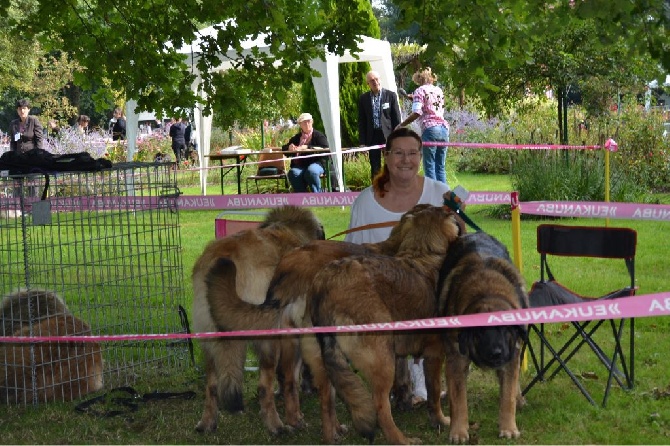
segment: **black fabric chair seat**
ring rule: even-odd
[[[625,228],[588,227],[544,224],[537,227],[537,249],[540,254],[540,280],[534,283],[529,294],[530,308],[538,308],[633,296],[636,291],[634,269],[634,259],[636,247],[636,231]],[[574,330],[567,340],[565,336],[550,337],[545,330],[545,324],[529,324],[529,339],[525,346],[537,372],[536,376],[527,384],[522,393],[526,395],[537,382],[553,379],[560,371],[565,371],[589,402],[595,405],[595,401],[580,379],[570,368],[568,362],[587,344],[608,373],[602,404],[606,405],[612,383],[616,382],[623,389],[631,389],[634,384],[634,319],[576,321],[569,323]],[[628,273],[621,288],[596,297],[582,296],[556,281],[548,265],[548,256],[590,257],[612,259],[623,259]],[[610,327],[614,346],[608,354],[594,339],[595,333],[603,326]],[[539,344],[538,354],[531,344],[531,336],[536,336]],[[627,329],[629,334],[628,351],[624,351],[624,333]]]

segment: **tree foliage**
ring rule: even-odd
[[[367,89],[365,82],[365,76],[370,69],[370,64],[366,62],[339,64],[339,99],[342,147],[358,146],[358,99]],[[359,10],[363,27],[362,34],[368,36],[376,38],[380,38],[380,30],[379,25],[373,13],[369,0],[350,0],[351,5]],[[308,78],[307,83],[303,88],[303,110],[313,112],[319,109],[312,83]],[[315,120],[315,127],[323,129],[323,124],[320,118]]]
[[[177,2],[166,0],[88,0],[84,2],[69,0],[13,0],[0,7],[2,12],[16,31],[28,36],[36,36],[47,50],[61,50],[69,53],[84,69],[74,81],[84,88],[108,79],[113,90],[125,92],[127,97],[136,98],[140,109],[173,110],[193,107],[197,98],[190,90],[197,74],[189,68],[186,56],[177,50],[199,37],[202,41],[201,52],[194,59],[201,77],[201,88],[206,97],[204,113],[210,112],[212,103],[222,100],[216,90],[217,83],[211,70],[221,64],[220,56],[232,49],[241,53],[246,39],[259,39],[269,46],[269,52],[262,52],[256,48],[246,57],[234,57],[233,66],[253,73],[255,91],[286,83],[287,79],[299,79],[310,70],[308,62],[328,51],[338,54],[355,47],[366,21],[360,10],[349,2],[337,2],[329,9],[321,8],[318,0],[230,0],[223,2],[212,0],[188,0]],[[7,14],[9,5],[21,6],[20,1],[28,4],[20,24]],[[197,30],[210,23],[222,23],[217,36],[200,36]]]
[[[632,2],[625,0],[576,0],[568,2],[533,0],[522,2],[511,0],[484,0],[476,2],[461,2],[453,0],[391,0],[401,10],[396,25],[403,30],[418,27],[417,42],[427,45],[421,59],[451,81],[457,90],[462,90],[472,97],[478,97],[492,115],[520,100],[530,90],[541,91],[549,87],[564,88],[574,81],[597,76],[608,78],[613,76],[636,81],[657,72],[659,65],[670,71],[670,41],[667,36],[670,19],[665,0],[651,0],[644,2]],[[632,64],[635,68],[635,77],[628,69]]]

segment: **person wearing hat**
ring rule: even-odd
[[[327,160],[325,156],[319,157],[302,157],[302,154],[298,154],[291,160],[288,178],[294,192],[307,192],[309,187],[312,192],[321,192],[321,181],[320,176],[324,174]],[[328,142],[325,134],[313,128],[313,119],[311,113],[303,113],[298,117],[297,122],[301,129],[300,133],[293,136],[286,145],[282,146],[282,151],[293,151],[304,152],[308,155],[311,150],[318,148],[328,148]]]
[[[36,148],[42,149],[43,131],[42,125],[36,117],[29,115],[30,107],[30,102],[26,99],[21,99],[16,102],[17,113],[19,117],[11,122],[9,127],[10,145],[10,150],[21,153]]]

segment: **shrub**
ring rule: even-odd
[[[133,157],[133,161],[140,162],[175,161],[174,152],[172,151],[171,140],[170,138],[161,134],[154,134],[137,141],[136,151]]]
[[[359,191],[371,185],[370,170],[370,166],[369,159],[364,152],[347,153],[343,155],[343,169],[345,188],[354,191]]]
[[[616,126],[615,139],[618,144],[618,151],[612,154],[614,170],[629,177],[634,182],[656,191],[667,191],[670,183],[670,139],[663,137],[663,130],[664,116],[660,113],[648,112],[635,104],[626,104],[618,118],[620,122],[615,122]]]
[[[60,130],[57,136],[45,138],[43,145],[44,150],[57,155],[70,154],[83,152],[87,152],[94,158],[101,158],[107,156],[107,149],[104,134],[101,132],[93,131],[87,134],[81,134],[73,127],[67,127]]]

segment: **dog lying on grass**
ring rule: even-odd
[[[0,343],[0,401],[12,404],[23,403],[61,401],[70,401],[103,388],[103,362],[100,344],[89,342],[41,342],[37,343]],[[91,329],[87,323],[77,318],[70,312],[65,303],[56,293],[46,290],[20,290],[4,297],[1,304],[1,318],[2,336],[82,336],[91,335]]]

